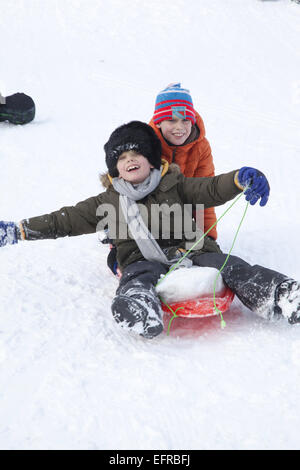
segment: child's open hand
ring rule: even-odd
[[[248,167],[243,167],[238,171],[237,180],[239,184],[243,189],[249,186],[245,192],[246,200],[250,202],[251,205],[254,205],[261,197],[260,206],[265,206],[268,200],[270,191],[270,187],[267,179],[263,173],[258,170],[254,168]]]
[[[16,224],[14,222],[10,222],[0,221],[0,247],[2,247],[8,244],[14,244],[18,243],[17,228]]]

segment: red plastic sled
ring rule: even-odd
[[[187,301],[178,302],[169,304],[173,311],[176,312],[176,316],[181,317],[191,317],[196,318],[213,316],[219,314],[214,310],[214,306],[213,293],[212,295],[191,300]],[[216,294],[216,305],[219,310],[223,313],[228,310],[234,298],[234,293],[226,286],[224,290],[221,294]],[[170,315],[174,315],[173,314],[170,309],[162,302],[162,310]]]

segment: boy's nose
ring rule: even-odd
[[[126,167],[127,166],[131,164],[135,163],[135,161],[133,157],[128,157],[125,162]]]

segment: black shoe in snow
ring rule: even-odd
[[[113,301],[111,308],[115,319],[123,328],[140,335],[148,339],[151,339],[160,334],[163,330],[163,325],[162,318],[150,309],[150,310],[144,305],[136,299],[125,295],[117,295]]]
[[[0,121],[8,121],[13,124],[24,124],[28,123],[34,119],[35,113],[35,106],[34,102],[31,97],[23,93],[16,93],[12,95],[5,98],[2,97],[0,108]]]
[[[292,279],[288,279],[280,284],[276,289],[275,298],[275,314],[281,315],[287,319],[291,324],[300,323],[300,283]]]

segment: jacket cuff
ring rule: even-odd
[[[238,179],[239,170],[237,171],[236,172],[234,178],[234,182],[237,187],[242,191],[245,189],[239,182]]]
[[[26,239],[24,227],[23,228],[22,222],[19,222],[18,226],[17,224],[16,226],[17,236],[19,240],[24,240]]]

